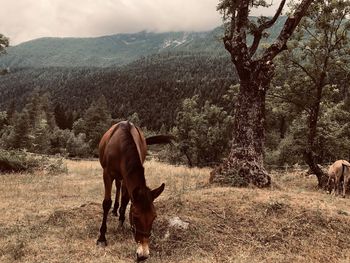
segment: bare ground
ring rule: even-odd
[[[172,166],[149,160],[146,164],[147,182],[151,188],[159,186],[162,182],[166,182],[166,190],[156,202],[158,217],[154,224],[151,248],[151,257],[147,262],[350,262],[350,200],[332,196],[315,189],[316,179],[304,176],[300,173],[273,173],[274,185],[269,189],[208,187],[209,170]],[[41,173],[31,174],[10,174],[0,175],[0,262],[135,262],[135,245],[127,223],[125,229],[117,229],[117,217],[109,216],[107,237],[109,244],[106,248],[96,247],[102,213],[103,186],[100,169],[97,161],[67,161],[69,173],[52,176]],[[168,219],[177,216],[189,223],[189,228],[185,230],[169,228]]]

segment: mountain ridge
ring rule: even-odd
[[[223,27],[217,27],[212,30],[199,32],[191,31],[165,32],[159,33],[143,31],[136,33],[124,33],[97,37],[79,38],[71,37],[65,38],[45,37],[28,41],[12,47],[8,48],[7,55],[0,57],[0,68],[15,68],[32,67],[36,68],[53,67],[114,67],[123,66],[140,58],[156,54],[160,54],[166,52],[182,52],[205,53],[215,57],[227,55],[222,43],[221,38],[223,34]],[[282,16],[269,31],[270,37],[261,41],[271,43],[278,35],[283,25],[286,18]],[[250,36],[248,42],[252,41]],[[252,20],[257,20],[253,16]]]
[[[179,32],[155,33],[143,31],[135,34],[121,34],[97,37],[95,38],[50,38],[46,37],[33,40],[9,48],[6,55],[0,58],[0,67],[33,67],[37,68],[46,67],[101,67],[122,66],[136,60],[141,57],[164,52],[188,51],[203,52],[209,51],[215,53],[221,53],[214,50],[220,50],[221,42],[213,37],[216,31],[195,32]]]

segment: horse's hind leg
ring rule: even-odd
[[[104,180],[105,194],[102,206],[103,208],[103,218],[102,223],[100,229],[100,235],[97,241],[97,245],[101,245],[105,246],[107,245],[107,241],[105,235],[105,234],[107,230],[107,216],[112,204],[111,196],[112,180],[106,171],[104,170],[103,178]]]
[[[114,208],[113,207],[112,213],[116,216],[118,216],[119,200],[120,193],[121,187],[121,181],[117,179],[115,179],[116,191],[116,195],[115,199]]]
[[[331,184],[333,180],[331,176],[329,176],[327,183],[327,193],[330,194],[331,194],[332,189],[332,185]]]
[[[124,225],[123,224],[125,220],[125,214],[126,208],[128,204],[130,199],[126,186],[122,182],[122,190],[121,205],[119,211],[119,225],[120,227]]]
[[[342,197],[345,198],[347,186],[349,181],[350,177],[349,175],[345,176],[347,175],[344,175],[343,190],[343,192]]]

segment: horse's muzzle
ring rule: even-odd
[[[137,260],[138,261],[142,261],[146,260],[149,256],[150,252],[149,254],[149,247],[147,243],[143,243],[145,244],[139,244],[136,252]]]

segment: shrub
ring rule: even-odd
[[[176,127],[173,128],[171,132],[176,138],[177,142],[174,147],[169,148],[171,152],[165,153],[168,161],[188,159],[188,162],[196,166],[204,166],[216,164],[218,162],[225,156],[230,148],[230,139],[232,131],[233,119],[228,113],[221,108],[206,101],[201,108],[198,104],[198,96],[194,96],[193,98],[183,100],[182,107],[178,113],[176,121]]]
[[[46,156],[37,155],[29,153],[24,151],[12,150],[7,151],[3,150],[0,150],[0,173],[21,172],[33,172],[39,170],[41,170],[48,174],[52,174],[63,173],[67,172],[67,168],[64,163],[62,158],[49,158]]]
[[[28,171],[32,171],[39,168],[40,166],[40,160],[30,155],[23,151],[19,151],[11,150],[10,151],[0,150],[0,172],[15,172]]]

